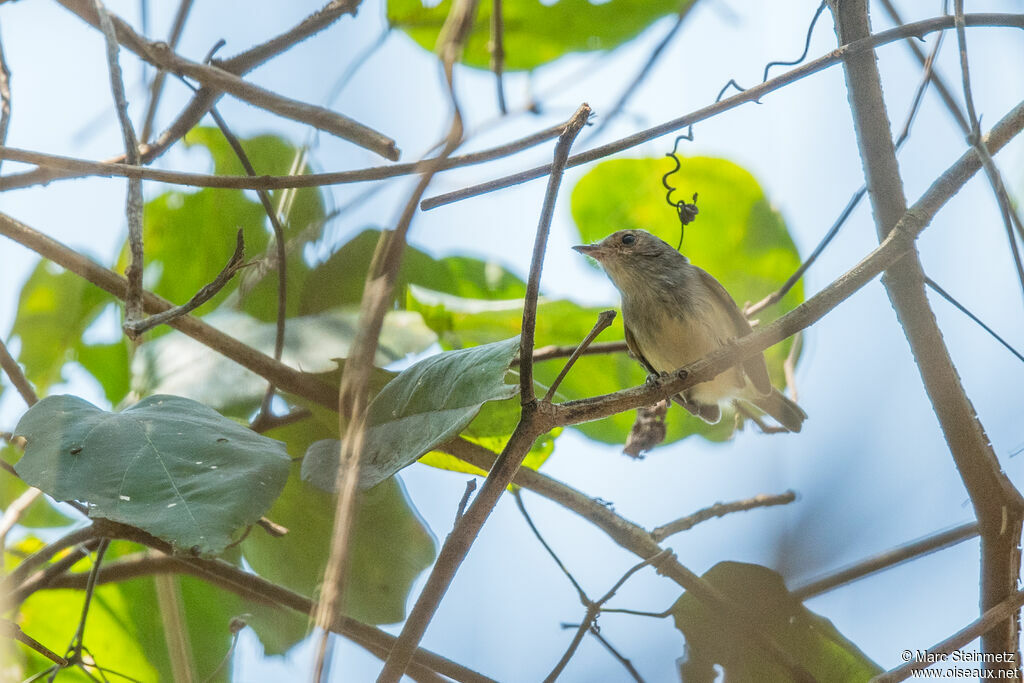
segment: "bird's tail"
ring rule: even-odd
[[[783,426],[790,432],[800,432],[803,422],[808,416],[802,408],[777,390],[773,388],[772,393],[766,396],[749,399],[755,406],[769,415]]]

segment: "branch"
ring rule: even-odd
[[[333,410],[337,405],[337,394],[335,389],[312,375],[302,372],[283,364],[192,316],[184,316],[170,321],[169,325],[260,376],[273,381],[280,388]],[[124,299],[127,285],[124,277],[104,267],[55,240],[0,212],[0,233],[83,278],[119,299]],[[174,305],[149,291],[143,291],[143,303],[146,313],[155,314],[172,309]]]
[[[502,0],[493,0],[490,26],[491,38],[489,44],[491,59],[490,65],[495,77],[498,106],[500,112],[503,116],[508,113],[504,89],[504,82],[503,77],[505,53],[503,43],[504,25]]]
[[[811,581],[791,590],[791,594],[801,601],[824,593],[883,570],[891,568],[913,559],[950,547],[978,535],[978,523],[970,522],[888,550],[862,561]]]
[[[315,615],[315,623],[325,632],[320,636],[313,681],[318,681],[323,670],[328,642],[326,628],[341,606],[341,587],[344,583],[365,436],[370,382],[384,317],[392,302],[409,230],[419,202],[439,168],[440,161],[449,157],[462,142],[464,129],[453,80],[453,64],[467,36],[476,12],[475,1],[452,2],[439,42],[452,110],[450,127],[437,162],[428,166],[406,203],[393,232],[382,232],[368,271],[361,301],[358,327],[347,359],[338,394],[339,412],[339,431],[342,435],[335,489],[338,493],[335,509],[329,558],[324,573],[323,591]]]
[[[956,32],[959,50],[964,98],[966,103],[970,128],[967,138],[968,142],[974,146],[980,158],[996,198],[1009,242],[1010,249],[1017,272],[1020,285],[1024,293],[1024,265],[1013,229],[1013,220],[1011,216],[1014,212],[1001,175],[981,138],[980,121],[976,113],[971,86],[966,43],[966,35],[964,23],[963,0],[954,0]],[[1018,225],[1021,220],[1017,217]]]
[[[592,329],[571,354],[562,369],[549,388],[542,401],[549,403],[563,380],[577,360],[582,355],[601,332],[611,325],[616,315],[616,310],[605,310],[600,313],[597,321]],[[535,363],[537,355],[534,351],[532,358]],[[531,368],[532,372],[532,363],[530,363]]]
[[[186,315],[211,299],[227,284],[238,270],[245,266],[244,257],[244,244],[243,231],[239,229],[236,236],[236,248],[225,266],[212,281],[203,287],[185,304],[173,307],[158,314],[130,323],[126,321],[125,326],[129,328],[135,335],[139,335],[162,324],[167,324],[176,319]]]
[[[130,252],[130,260],[126,269],[127,287],[123,327],[130,337],[134,339],[132,328],[143,319],[142,299],[144,260],[143,233],[143,203],[140,179],[129,179],[126,200],[126,211]],[[122,73],[118,56],[119,50],[115,29],[110,16],[101,0],[93,0],[98,25],[105,38],[107,59],[111,89],[126,152],[127,164],[134,166],[139,165],[138,142],[128,113]]]
[[[10,82],[11,74],[4,55],[2,40],[0,40],[0,149],[6,145],[7,134],[10,122],[12,98],[10,88]]]
[[[134,166],[116,161],[94,161],[10,147],[0,148],[0,158],[29,163],[64,173],[61,179],[86,176],[138,178],[165,183],[209,188],[266,190],[314,187],[372,181],[426,172],[435,166],[441,171],[495,160],[532,147],[558,136],[565,124],[560,123],[511,142],[480,151],[447,158],[434,157],[415,162],[344,171],[275,176],[221,175],[190,173]],[[8,190],[35,184],[25,181],[25,177],[36,172],[0,176],[0,190]]]
[[[1024,514],[1024,500],[1005,475],[961,383],[928,302],[920,259],[914,247],[899,260],[888,265],[883,281],[918,366],[925,389],[973,505],[982,535],[981,604],[984,611],[1001,603],[1016,591],[1020,564],[1019,542]],[[846,59],[844,67],[855,128],[879,239],[886,241],[906,214],[906,205],[881,88],[880,77],[873,51]],[[830,0],[840,43],[862,38],[870,33],[866,0]],[[986,653],[1019,652],[1017,619],[1009,619],[1003,627],[985,634],[982,645]],[[1017,671],[1016,662],[1006,664],[992,663],[992,670]],[[979,154],[972,152],[975,164],[983,164]]]
[[[533,398],[532,371],[533,336],[540,276],[551,217],[569,148],[590,115],[590,107],[584,104],[577,111],[561,135],[555,150],[554,170],[549,182],[538,226],[525,301],[521,345],[520,381],[521,397],[524,402],[522,416],[510,439],[470,507],[460,519],[443,546],[434,567],[420,596],[406,620],[399,638],[377,681],[397,681],[407,667],[411,653],[420,641],[432,617],[472,544],[500,496],[511,482],[523,459],[536,438],[551,427]]]
[[[784,493],[775,495],[761,494],[748,499],[724,503],[720,502],[689,515],[655,528],[650,532],[653,539],[659,543],[670,536],[680,532],[688,530],[701,523],[717,517],[721,517],[734,512],[746,511],[757,508],[785,505],[795,501],[796,493],[790,490]]]
[[[688,114],[618,140],[572,156],[567,161],[569,168],[594,161],[631,148],[669,133],[682,129],[748,102],[760,100],[763,96],[805,77],[840,63],[845,57],[871,51],[874,47],[912,36],[922,36],[938,30],[947,30],[953,27],[953,17],[944,16],[907,24],[843,45],[826,55],[731,97]],[[548,175],[551,171],[551,165],[545,165],[460,190],[428,198],[421,205],[426,210],[515,185]],[[994,26],[1024,28],[1024,14],[972,14],[965,17],[967,26]]]
[[[255,68],[295,44],[324,29],[345,13],[354,15],[361,0],[331,0],[327,5],[287,31],[232,58],[221,62],[221,67],[230,72],[240,75]],[[195,126],[219,98],[222,93],[203,87],[191,99],[168,129],[153,144],[145,144],[140,147],[142,162],[148,164],[157,158]],[[0,189],[22,187],[47,183],[52,179],[72,177],[76,174],[55,174],[46,168],[0,178]],[[110,161],[123,162],[126,158],[122,155]]]
[[[184,58],[172,51],[166,43],[149,41],[135,32],[126,22],[116,17],[111,17],[121,44],[152,65],[180,76],[189,77],[210,88],[228,93],[245,102],[283,117],[307,124],[353,143],[388,159],[397,161],[399,152],[392,139],[352,119],[327,109],[287,98],[243,80],[227,69],[214,65],[203,65]],[[66,8],[94,27],[99,25],[96,13],[86,0],[57,0]]]
[[[161,574],[189,574],[248,600],[292,610],[303,615],[309,615],[315,606],[312,600],[221,560],[186,559],[151,551],[127,556],[103,566],[97,578],[98,585],[125,581],[140,577]],[[351,640],[379,657],[385,656],[395,638],[389,634],[348,617],[337,616],[331,625],[333,631]],[[488,683],[490,679],[427,650],[418,649],[413,662],[422,670],[440,673],[455,680],[470,683]],[[83,589],[88,576],[86,572],[62,573],[45,587],[52,589]]]
[[[144,121],[140,138],[142,143],[147,142],[152,132],[153,125],[166,78],[166,70],[157,70],[150,88],[150,95],[145,114]],[[173,21],[167,43],[172,50],[176,49],[182,33],[184,25],[193,5],[194,0],[180,0],[178,8]]]
[[[1005,621],[1014,620],[1024,602],[1024,591],[1014,591],[1003,601],[984,612],[981,617],[950,637],[928,649],[926,656],[916,657],[911,650],[912,657],[910,661],[903,665],[871,679],[871,683],[897,683],[910,677],[913,672],[922,670],[943,659],[939,655],[950,653],[963,647],[980,636],[984,639],[985,635]],[[986,662],[986,664],[1005,664],[1003,668],[1017,670],[1017,663],[1012,655],[1010,661],[996,662]],[[998,658],[1005,653],[994,653]]]
[[[27,378],[17,361],[13,357],[1,338],[0,340],[0,366],[8,376],[14,386],[19,393],[26,404],[30,407],[38,401],[38,397],[31,383]]]

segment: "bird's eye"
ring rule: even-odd
[[[627,234],[623,235],[621,239],[622,244],[627,245],[631,245],[635,243],[636,239],[635,235],[627,233]]]

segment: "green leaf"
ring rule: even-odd
[[[407,306],[410,310],[420,312],[426,322],[439,336],[445,348],[461,348],[484,344],[518,333],[522,318],[522,300],[495,302],[461,299],[412,286]],[[559,387],[555,398],[560,401],[584,398],[643,384],[647,376],[642,367],[624,353],[582,356]],[[565,300],[542,300],[538,307],[535,345],[575,345],[589,333],[602,308],[586,308]],[[728,438],[733,429],[731,419],[710,426],[680,409],[670,412],[666,444],[698,432],[713,442]],[[624,444],[635,418],[635,410],[573,427],[593,439],[610,444]],[[544,392],[564,366],[566,358],[559,358],[535,364],[535,379]],[[599,336],[600,341],[623,340],[625,334],[619,318]]]
[[[129,345],[132,344],[125,337],[110,344],[79,345],[77,352],[77,359],[81,366],[96,378],[104,390],[104,395],[111,404],[116,406],[126,397],[130,389],[131,379],[130,365],[131,361]]]
[[[159,680],[157,672],[150,662],[148,654],[130,624],[129,614],[134,607],[115,583],[97,587],[89,612],[84,641],[92,658],[109,673],[116,672],[136,680]],[[84,592],[79,590],[61,589],[38,591],[32,594],[20,608],[18,622],[24,632],[59,654],[64,654],[75,632],[81,615]],[[26,649],[28,655],[24,673],[33,674],[48,669],[53,662]],[[96,681],[75,668],[64,670],[58,677],[59,681]]]
[[[23,416],[14,433],[27,438],[25,454],[14,468],[24,480],[59,500],[81,500],[90,504],[90,515],[135,526],[171,543],[176,548],[204,554],[220,553],[231,541],[233,533],[259,519],[280,493],[287,475],[289,459],[282,444],[257,434],[194,401],[175,396],[153,395],[119,413],[108,413],[79,398],[63,395],[44,398]]]
[[[460,256],[454,256],[436,259],[413,247],[406,245],[395,289],[395,298],[400,301],[404,299],[404,292],[410,283],[459,296],[486,299],[501,299],[525,296],[525,285],[522,280],[495,262]],[[369,265],[381,233],[379,230],[364,230],[335,252],[323,263],[315,267],[306,280],[301,296],[300,313],[305,314],[320,312],[338,306],[360,304]]]
[[[502,4],[504,63],[505,71],[532,69],[568,53],[612,49],[638,35],[657,19],[680,11],[680,0],[652,0],[642,3],[613,0],[596,4],[587,0],[561,0],[545,4],[537,0],[505,0]],[[451,6],[450,0],[427,6],[420,0],[387,0],[388,24],[404,31],[425,49],[434,49],[440,32]],[[483,2],[478,5],[475,22],[468,37],[462,60],[466,65],[489,69],[491,56],[489,47],[492,4]]]
[[[767,567],[735,562],[721,562],[704,574],[703,578],[727,597],[750,625],[779,644],[783,650],[822,683],[864,681],[881,672],[881,668],[838,632],[830,621],[810,611],[788,592],[781,576]],[[726,679],[733,683],[790,682],[791,676],[743,634],[737,634],[717,610],[709,609],[687,591],[674,604],[672,611],[676,626],[686,638],[688,666],[699,671],[715,663],[724,667]]]
[[[20,339],[19,360],[27,376],[41,395],[52,385],[63,381],[61,370],[66,362],[75,360],[77,350],[82,347],[81,337],[112,297],[81,277],[45,261],[40,261],[21,290],[16,317],[12,329],[12,334]]]
[[[264,379],[186,335],[176,331],[144,343],[137,352],[133,365],[134,389],[139,395],[162,393],[184,396],[200,402],[228,415],[247,419],[259,405],[267,385]],[[312,373],[336,371],[339,359],[348,354],[358,325],[358,311],[353,308],[288,319],[282,362]],[[375,363],[384,365],[425,350],[437,340],[435,334],[426,327],[418,314],[397,311],[386,314]],[[221,310],[206,316],[205,320],[221,331],[262,352],[272,355],[276,330],[274,324],[262,322],[243,313]]]
[[[430,357],[413,365],[384,386],[370,404],[360,477],[360,489],[367,489],[386,479],[435,447],[467,428],[487,402],[497,402],[500,406],[487,411],[485,418],[489,423],[486,436],[507,436],[515,426],[515,419],[510,418],[510,405],[504,399],[517,395],[518,387],[504,382],[508,367],[518,350],[518,336],[465,351],[444,353]],[[340,444],[336,437],[312,442],[303,458],[302,478],[323,490],[334,491]]]
[[[404,619],[406,602],[413,580],[432,564],[436,550],[434,541],[397,479],[393,479],[360,494],[350,546],[348,581],[342,598],[345,613],[368,624],[394,623]],[[290,529],[289,534],[276,539],[256,529],[242,544],[245,559],[263,577],[311,597],[319,590],[329,553],[336,498],[301,480],[297,463],[284,491],[266,516]],[[332,427],[317,420],[309,420],[270,431],[274,437],[284,440],[293,454],[301,454],[313,440],[324,438],[332,433]],[[262,626],[256,625],[257,630],[267,645]]]
[[[380,391],[368,408],[366,434],[360,474],[360,488],[367,489],[386,479],[438,445],[460,433],[474,418],[486,402],[515,396],[519,387],[504,382],[509,366],[520,348],[518,336],[502,341],[463,350],[442,353],[425,359],[406,369]]]

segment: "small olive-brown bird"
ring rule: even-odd
[[[709,273],[690,264],[688,259],[666,242],[646,231],[633,229],[615,232],[596,244],[575,246],[574,250],[596,259],[621,294],[626,341],[632,355],[654,376],[669,373],[706,355],[732,340],[750,334],[752,328],[726,289]],[[672,398],[685,409],[709,423],[717,423],[721,417],[721,406],[738,400],[752,404],[792,432],[799,432],[807,415],[799,406],[772,387],[763,354],[758,354],[709,381],[695,385]]]

